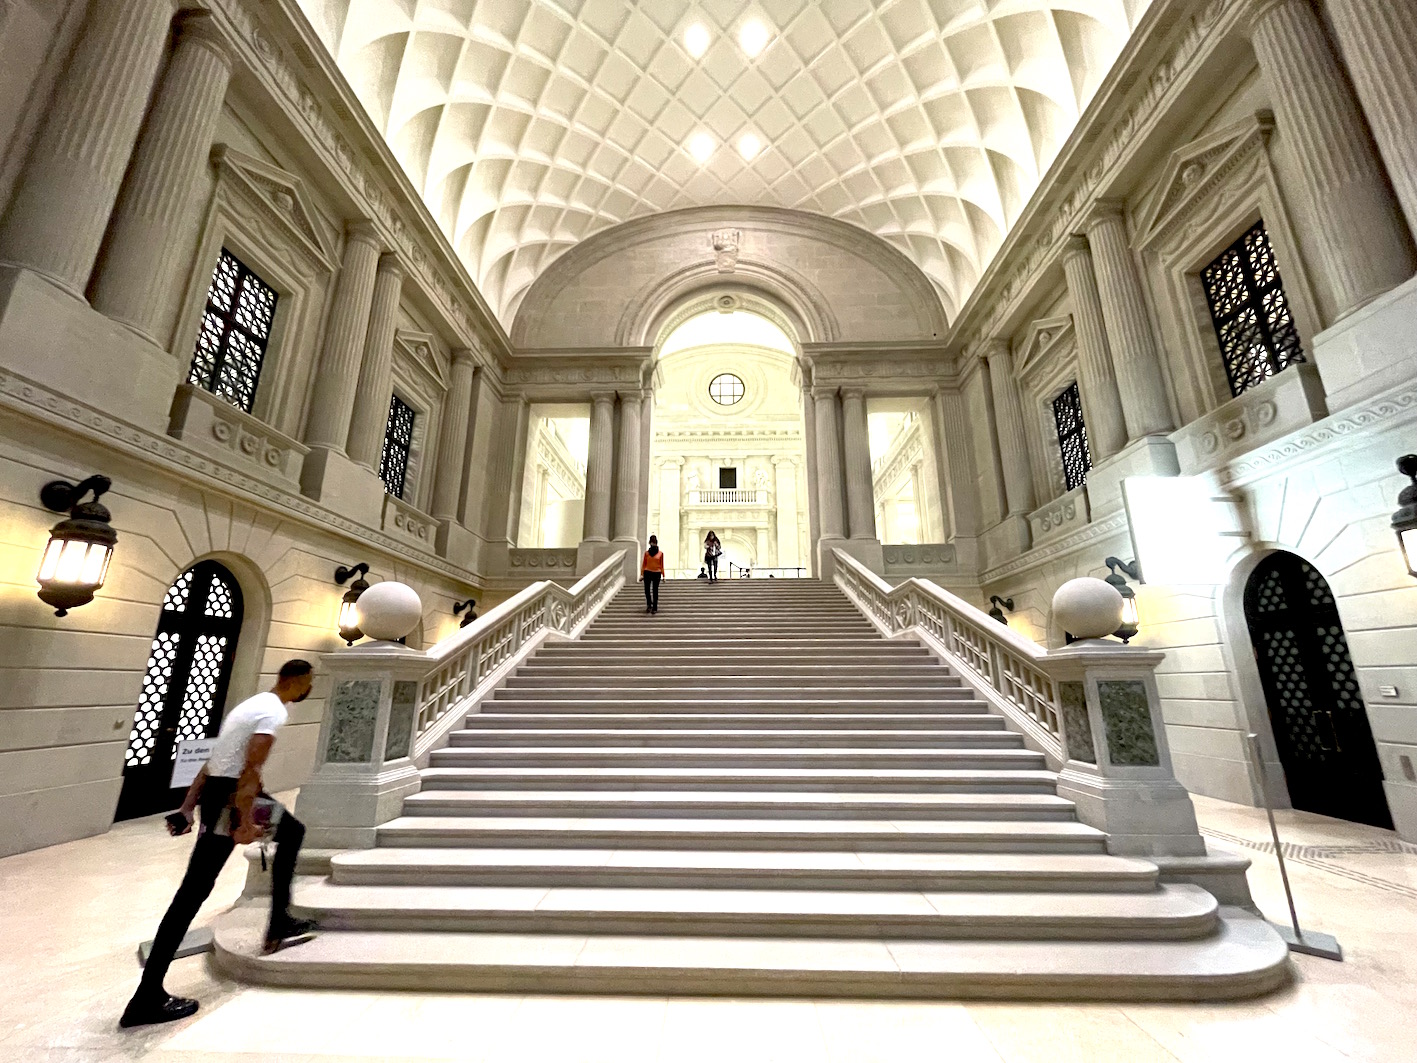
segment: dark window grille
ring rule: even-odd
[[[248,413],[253,409],[259,377],[266,352],[277,299],[277,293],[229,252],[223,249],[210,286],[206,308],[188,380]]]
[[[1084,484],[1090,469],[1090,458],[1078,383],[1074,382],[1054,399],[1052,403],[1066,486],[1070,491]]]
[[[1263,222],[1259,222],[1209,265],[1201,275],[1232,394],[1238,396],[1294,364],[1304,361],[1301,342],[1282,282],[1272,245]]]
[[[380,466],[380,476],[386,487],[387,492],[397,498],[402,498],[406,480],[416,413],[395,394],[391,400]]]

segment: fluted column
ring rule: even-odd
[[[1295,183],[1304,189],[1324,260],[1320,272],[1333,297],[1336,317],[1341,317],[1411,277],[1416,266],[1407,232],[1345,71],[1334,52],[1318,12],[1310,0],[1258,0],[1252,16],[1251,40],[1263,72],[1272,86],[1278,127],[1289,142],[1287,156],[1294,168]],[[1378,0],[1378,6],[1394,9],[1410,6],[1410,0]],[[1392,43],[1391,48],[1411,54],[1416,45],[1410,40]],[[1417,149],[1409,142],[1404,150],[1410,159]],[[1410,139],[1415,132],[1410,126],[1399,134]],[[1374,90],[1383,94],[1392,90],[1385,83]],[[1382,33],[1380,24],[1369,26],[1372,33]],[[1405,75],[1410,88],[1414,74],[1409,70]]]
[[[637,395],[621,396],[620,431],[618,440],[615,503],[615,539],[639,541],[638,524],[641,437],[640,422],[642,399]]]
[[[958,390],[936,390],[932,396],[932,410],[936,415],[946,472],[947,498],[950,517],[946,531],[947,538],[960,537],[970,538],[978,535],[981,523],[978,486],[970,449],[969,422],[963,397]]]
[[[614,469],[614,408],[615,394],[611,392],[593,393],[588,449],[584,535],[585,540],[608,542],[610,537],[611,481]]]
[[[453,350],[449,386],[446,396],[439,436],[437,466],[431,515],[442,520],[456,520],[459,515],[462,476],[465,464],[472,395],[477,368],[474,352],[465,348]]]
[[[175,305],[169,294],[177,266],[189,249],[181,246],[178,236],[190,208],[194,187],[207,161],[230,76],[231,56],[213,17],[209,13],[193,12],[180,21],[176,44],[139,140],[110,225],[107,246],[92,289],[92,306],[164,347],[171,334]]]
[[[1125,223],[1120,205],[1108,202],[1099,204],[1085,225],[1091,249],[1098,292],[1129,441],[1173,430],[1161,367],[1139,274],[1127,238]]]
[[[856,388],[842,389],[843,428],[846,489],[850,534],[852,539],[876,539],[877,535],[875,524],[872,474],[867,413],[863,390]]]
[[[1127,443],[1127,430],[1103,314],[1090,246],[1085,237],[1075,236],[1068,241],[1064,250],[1063,263],[1071,300],[1079,360],[1080,392],[1084,407],[1088,442],[1094,461],[1101,462],[1121,450]]]
[[[1411,233],[1417,236],[1417,4],[1410,0],[1328,0],[1326,5],[1343,57]]]
[[[1009,346],[1006,341],[996,340],[986,343],[982,353],[988,365],[1008,515],[1026,515],[1034,509],[1036,504],[1022,410]]]
[[[817,452],[818,499],[820,510],[820,532],[822,538],[842,539],[846,537],[846,524],[843,502],[842,463],[838,432],[837,397],[835,390],[815,387],[812,392],[815,410],[815,432]]]
[[[405,272],[395,253],[385,253],[378,260],[368,324],[351,418],[347,452],[351,460],[374,471],[378,471],[388,420],[392,390],[392,351]]]
[[[83,297],[134,147],[163,53],[173,9],[172,0],[127,0],[91,3],[75,49],[55,87],[54,96],[18,182],[12,203],[0,228],[0,263],[24,267],[40,274],[76,297]]]
[[[357,222],[349,226],[343,260],[326,328],[326,333],[312,396],[306,435],[307,444],[343,452],[347,441],[371,310],[375,279],[381,251],[380,241],[372,222]]]

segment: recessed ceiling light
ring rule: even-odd
[[[717,145],[715,139],[708,132],[698,132],[691,138],[688,145],[690,154],[700,163],[705,163],[713,154]]]
[[[745,160],[750,161],[760,153],[763,147],[761,139],[751,131],[743,134],[738,143],[739,152]]]
[[[771,35],[767,26],[759,18],[750,18],[741,25],[739,33],[739,43],[745,53],[751,58],[756,58],[765,48]]]
[[[695,22],[688,27],[684,35],[684,42],[686,49],[693,58],[697,59],[702,57],[709,48],[711,41],[711,35],[708,27],[701,22]]]

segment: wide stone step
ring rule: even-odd
[[[946,730],[957,733],[962,730],[1001,732],[1006,729],[1003,717],[985,713],[895,714],[745,713],[551,713],[537,714],[496,712],[495,706],[467,715],[465,729],[474,731],[589,728],[671,730],[811,731],[816,733],[837,730],[887,729],[892,732]]]
[[[557,848],[706,849],[851,850],[861,852],[1104,852],[1106,839],[1103,832],[1074,821],[987,819],[943,819],[939,822],[910,819],[787,819],[577,818],[558,816],[402,816],[378,827],[378,845],[420,849],[442,846],[484,846],[488,848]]]
[[[486,789],[657,790],[673,789],[729,791],[740,790],[837,791],[1024,793],[1053,793],[1056,787],[1056,773],[1042,770],[882,769],[743,767],[440,767],[436,765],[422,771],[423,789]]]
[[[529,671],[522,669],[505,681],[501,690],[564,689],[571,685],[583,690],[605,687],[663,688],[666,683],[678,679],[687,688],[751,685],[751,690],[767,692],[783,688],[800,690],[837,689],[847,685],[869,683],[872,690],[916,690],[961,689],[962,680],[941,670],[923,671],[919,674],[862,676],[859,671],[845,670],[841,675],[785,674],[745,674],[734,668],[721,668],[714,672],[701,671],[690,674],[677,672],[671,677],[657,670],[648,667],[635,671],[628,670],[590,669],[567,676],[565,669]]]
[[[263,957],[260,948],[266,914],[259,908],[238,908],[220,918],[216,927],[216,963],[227,975],[274,986],[434,991],[630,993],[737,996],[1173,1000],[1233,999],[1267,993],[1288,981],[1288,949],[1267,923],[1244,912],[1226,908],[1216,934],[1196,940],[1128,942],[1122,941],[874,940],[719,936],[494,934],[423,931],[338,931],[325,933],[303,946]]]
[[[675,746],[733,748],[747,747],[799,749],[804,747],[827,748],[854,748],[1023,749],[1023,736],[1005,731],[970,729],[930,731],[883,731],[841,730],[837,731],[769,730],[607,729],[599,730],[582,727],[570,729],[548,729],[458,730],[449,735],[451,747],[532,746],[544,747],[587,746],[666,748]]]
[[[722,890],[559,887],[352,886],[320,881],[297,889],[294,899],[297,916],[317,919],[325,930],[393,930],[563,934],[675,934],[679,935],[988,940],[1186,940],[1216,933],[1220,908],[1210,893],[1183,884],[1120,897],[1115,893],[954,893],[787,890]]]
[[[650,646],[589,648],[579,642],[543,646],[532,659],[536,665],[583,665],[590,663],[653,665],[662,671],[672,673],[679,665],[714,664],[722,669],[727,659],[710,647],[673,652]],[[806,652],[799,648],[785,647],[766,652],[737,652],[731,657],[732,668],[801,666],[818,667],[824,664],[846,667],[877,665],[889,666],[894,663],[927,664],[933,660],[924,648],[895,643],[883,643],[869,652],[849,652],[824,649]]]
[[[788,681],[815,680],[830,683],[853,679],[895,679],[901,681],[963,682],[954,672],[942,665],[928,660],[883,664],[851,665],[826,662],[811,664],[767,663],[745,664],[739,659],[724,663],[699,657],[677,665],[673,674],[684,677],[733,675],[758,680],[777,680]],[[628,675],[638,677],[657,677],[665,674],[663,666],[654,658],[622,662],[586,662],[564,661],[553,665],[541,660],[539,654],[516,670],[514,677],[564,681],[568,677]]]
[[[743,767],[891,769],[898,768],[987,770],[1002,769],[1042,769],[1047,762],[1041,753],[1023,749],[774,748],[671,747],[652,749],[641,747],[508,747],[447,747],[434,752],[432,762],[441,767],[464,766],[565,767]]]
[[[594,686],[584,684],[556,687],[538,686],[526,687],[507,684],[496,691],[496,700],[648,700],[751,700],[760,701],[789,700],[800,701],[807,688],[795,683],[791,686],[761,686],[726,678],[718,683],[701,682],[654,686],[630,685],[615,681],[604,681]],[[824,686],[833,698],[873,701],[885,696],[927,700],[934,696],[955,698],[972,697],[975,692],[961,686],[902,686],[880,684],[868,686],[846,685]],[[665,685],[667,677],[659,676],[657,681]]]
[[[912,852],[840,850],[835,852],[632,849],[507,848],[440,847],[430,848],[382,847],[338,853],[331,860],[331,881],[349,885],[566,886],[610,888],[999,891],[1145,892],[1157,888],[1159,869],[1149,861],[1112,856],[1102,852]]]
[[[897,820],[957,821],[961,820],[1074,822],[1074,804],[1051,793],[834,792],[671,790],[439,790],[422,790],[404,799],[404,817],[381,827],[380,831],[428,829],[405,820],[432,816],[447,819],[469,837],[510,838],[481,844],[554,844],[557,838],[595,837],[594,845],[627,844],[626,837],[636,836],[635,846],[684,847],[681,831],[693,836],[695,845],[706,848],[734,848],[733,839],[751,838],[759,846],[784,831],[796,839],[794,847],[833,847],[832,833],[845,821],[869,820],[879,823],[878,844],[897,848],[928,847],[931,824],[891,822]],[[512,823],[487,817],[517,817]]]
[[[713,633],[707,638],[703,632],[678,636],[645,631],[644,636],[652,642],[642,647],[651,651],[702,650],[721,656],[730,656],[739,651],[761,652],[775,648],[801,653],[814,649],[854,651],[882,650],[891,648],[893,644],[880,639],[857,635],[834,635],[796,636],[779,631],[755,637],[738,633],[734,628]],[[636,647],[634,640],[621,635],[600,635],[590,631],[568,647]]]
[[[901,714],[913,713],[938,714],[954,712],[977,714],[987,710],[987,703],[969,696],[973,692],[945,689],[931,693],[930,697],[875,697],[869,700],[814,698],[699,699],[695,700],[657,698],[624,697],[603,701],[594,699],[502,698],[499,692],[482,703],[484,708],[499,713],[573,713],[594,714],[607,711],[707,713],[719,710],[725,713],[792,714],[820,714],[843,713],[857,715],[864,713]]]

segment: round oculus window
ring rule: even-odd
[[[745,394],[745,387],[743,381],[738,376],[728,373],[717,375],[709,385],[709,396],[719,405],[730,406],[739,402]]]

